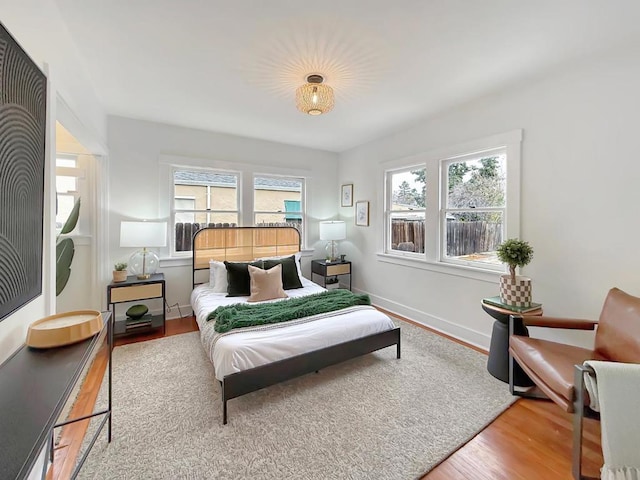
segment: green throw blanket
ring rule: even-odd
[[[342,309],[358,305],[370,305],[370,297],[365,294],[355,294],[347,290],[337,289],[302,297],[294,298],[273,303],[255,304],[237,304],[218,307],[207,316],[207,321],[215,320],[214,330],[219,333],[224,333],[236,328],[278,323]]]

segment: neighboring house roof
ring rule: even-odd
[[[181,185],[206,185],[222,187],[232,187],[236,186],[236,176],[203,171],[178,170],[174,172],[174,183]],[[255,188],[260,189],[273,190],[301,191],[301,185],[300,181],[283,178],[271,177],[255,177]]]

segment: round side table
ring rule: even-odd
[[[483,310],[496,320],[493,327],[488,359],[487,369],[491,375],[500,380],[508,383],[509,379],[509,316],[514,314],[519,315],[522,313],[489,304],[483,301],[481,304]],[[522,387],[534,386],[535,385],[516,362],[514,365],[514,385]],[[514,333],[520,335],[529,336],[528,330],[521,320],[517,320],[514,324]],[[542,308],[538,308],[522,314],[539,316],[543,314]]]

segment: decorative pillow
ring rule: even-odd
[[[295,258],[295,262],[299,279],[302,283],[304,277],[303,277],[301,269],[301,252],[297,252],[292,256]],[[268,260],[278,260],[291,257],[291,255],[284,255],[282,256],[277,256],[265,257],[257,258],[256,261],[261,260],[265,261]]]
[[[282,274],[282,265],[277,265],[272,268],[265,270],[249,265],[248,270],[250,277],[250,290],[251,294],[246,302],[254,302],[263,301],[281,298],[286,298],[289,296],[283,291]]]
[[[225,261],[224,263],[227,273],[227,280],[228,284],[227,289],[227,297],[244,296],[250,296],[250,278],[248,270],[249,265],[262,269],[264,263],[260,260],[252,263],[240,262],[231,262]]]
[[[227,271],[224,263],[219,261],[210,260],[209,264],[210,272],[210,279],[209,283],[211,287],[215,293],[226,293],[228,288],[227,277]]]
[[[268,259],[264,260],[264,268],[269,269],[278,265],[282,265],[282,279],[283,287],[285,290],[301,288],[303,287],[302,283],[299,277],[295,259],[295,256],[292,256],[280,259]]]

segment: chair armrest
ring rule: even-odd
[[[579,319],[544,316],[522,315],[520,316],[526,326],[568,329],[585,330],[594,330],[598,322],[593,320]]]

